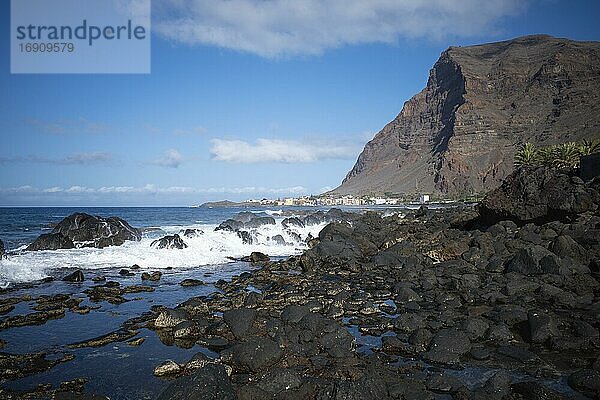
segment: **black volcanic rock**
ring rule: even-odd
[[[84,275],[82,271],[78,270],[64,277],[63,278],[62,280],[66,282],[70,282],[79,283],[84,281]]]
[[[63,219],[55,228],[51,233],[42,235],[26,248],[31,251],[40,250],[46,250],[67,249],[77,247],[92,247],[101,248],[114,245],[118,246],[122,244],[127,240],[132,240],[137,241],[141,240],[141,233],[139,229],[131,227],[127,222],[120,218],[116,217],[110,217],[106,218],[82,213],[75,213]]]
[[[183,249],[188,247],[187,245],[181,238],[177,233],[173,235],[167,235],[160,239],[155,240],[151,243],[151,247],[155,247],[159,249]]]
[[[401,113],[381,130],[366,146],[340,187],[334,190],[334,194],[435,193],[457,195],[483,192],[499,185],[502,180],[512,172],[514,156],[520,144],[530,142],[542,146],[576,140],[590,139],[598,135],[600,124],[600,42],[579,42],[542,35],[536,35],[495,43],[464,47],[451,47],[444,51],[431,70],[426,88],[405,103]]]
[[[6,256],[6,253],[4,244],[2,240],[0,240],[0,259]]]
[[[479,210],[482,217],[489,220],[512,220],[518,222],[526,222],[538,220],[559,220],[568,216],[596,210],[598,206],[595,202],[597,195],[595,191],[578,178],[571,176],[565,172],[547,167],[537,168],[520,168],[507,177],[500,187],[488,194],[481,203]]]
[[[73,241],[68,237],[60,233],[49,233],[40,235],[35,241],[26,248],[27,251],[49,250],[66,249],[70,249],[75,248]]]

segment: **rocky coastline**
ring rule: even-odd
[[[592,399],[600,397],[600,179],[585,182],[572,173],[546,168],[522,168],[513,173],[477,207],[458,207],[436,210],[421,209],[403,214],[383,215],[377,212],[347,213],[339,210],[312,216],[330,222],[315,238],[308,238],[309,249],[298,256],[275,260],[256,252],[243,259],[251,265],[248,271],[214,284],[217,290],[207,295],[192,297],[173,308],[155,305],[149,311],[122,324],[122,328],[99,337],[72,344],[72,348],[104,346],[118,341],[141,345],[137,332],[143,328],[153,330],[163,343],[188,348],[197,344],[209,350],[180,363],[166,359],[154,366],[154,376],[171,382],[156,399],[506,399]],[[44,323],[69,311],[85,314],[90,312],[71,295],[37,298],[35,313],[0,318],[0,332],[11,327]],[[0,353],[1,378],[8,380],[42,371],[70,361],[70,354],[48,360],[45,354],[20,355]],[[156,290],[147,281],[161,282],[161,274],[145,274],[139,284],[126,286],[95,277],[96,285],[85,293],[93,301],[125,302],[124,294]],[[0,388],[2,398],[105,399],[100,395],[86,394],[84,379],[25,393]],[[218,229],[233,230],[250,241],[253,224],[272,222],[249,217],[225,221]],[[8,295],[0,301],[0,313],[5,314],[24,299]],[[156,243],[177,249],[183,240],[178,236]],[[311,217],[285,219],[287,224],[305,224]],[[187,280],[180,285],[199,286],[205,282]],[[76,283],[86,278],[76,273],[70,278]],[[136,273],[134,265],[122,274]]]

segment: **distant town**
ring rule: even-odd
[[[209,202],[200,205],[203,207],[233,207],[238,206],[242,207],[247,206],[327,206],[377,206],[415,204],[425,204],[430,202],[430,194],[422,194],[417,197],[410,198],[402,197],[368,197],[370,196],[357,197],[349,195],[341,196],[330,196],[326,195],[318,196],[307,196],[271,199],[264,198],[262,199],[250,199],[238,202],[225,201]]]

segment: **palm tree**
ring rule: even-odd
[[[515,156],[514,164],[517,166],[532,166],[537,164],[538,160],[538,152],[534,144],[528,142],[523,144]]]

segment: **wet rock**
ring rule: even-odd
[[[189,320],[189,314],[185,310],[179,309],[166,309],[162,311],[154,322],[154,326],[157,328],[172,328],[180,323]]]
[[[585,395],[594,398],[600,397],[600,371],[591,369],[582,369],[571,374],[568,379],[568,383],[572,388]]]
[[[424,328],[426,325],[424,318],[416,313],[403,313],[393,320],[394,329],[400,332],[406,333],[410,333],[420,328]]]
[[[432,362],[443,364],[455,364],[459,363],[461,356],[469,352],[471,348],[471,344],[466,333],[465,332],[453,329],[443,329],[436,334],[432,340],[429,351],[426,353],[425,358]]]
[[[269,261],[270,261],[270,257],[267,255],[260,252],[253,252],[248,256],[243,257],[242,256],[241,261],[250,262],[256,264],[265,263]]]
[[[286,245],[288,244],[285,240],[282,235],[278,234],[270,238],[270,240],[275,242],[276,244],[281,245]]]
[[[65,276],[62,280],[68,282],[75,282],[79,283],[84,281],[84,275],[82,271],[81,270],[77,270],[72,273]]]
[[[167,235],[160,239],[153,241],[150,246],[155,248],[162,249],[183,249],[188,247],[187,245],[181,238],[177,233],[173,235]]]
[[[6,252],[4,244],[2,240],[0,238],[0,259],[5,258],[6,256]]]
[[[199,236],[203,234],[204,233],[202,230],[198,229],[187,228],[187,229],[179,231],[181,232],[184,237],[191,238]]]
[[[272,217],[254,217],[249,221],[243,224],[244,228],[246,228],[255,229],[265,225],[275,225],[276,223],[274,218]]]
[[[50,320],[63,318],[65,315],[65,309],[61,307],[57,309],[52,309],[45,311],[38,312],[22,315],[16,315],[5,318],[0,321],[0,330],[3,329],[18,327],[32,325],[41,325],[45,323]]]
[[[244,223],[243,222],[232,219],[227,219],[229,220],[224,221],[218,226],[215,229],[215,231],[219,231],[222,230],[234,232],[239,230],[243,228],[244,227]]]
[[[521,346],[509,345],[505,345],[498,347],[497,352],[502,355],[524,363],[530,362],[536,360],[537,356],[532,352]]]
[[[177,375],[182,369],[180,365],[175,362],[171,360],[168,360],[154,368],[153,374],[158,377]]]
[[[49,233],[40,235],[37,239],[26,248],[27,251],[54,250],[63,249],[70,249],[75,248],[75,245],[71,239],[61,233]]]
[[[59,358],[47,359],[45,353],[21,354],[0,353],[0,379],[16,379],[50,370],[57,365],[71,360],[74,358],[72,355],[66,354]]]
[[[133,276],[136,274],[126,269],[122,269],[119,271],[119,275],[124,276]]]
[[[305,226],[304,222],[297,217],[292,217],[288,218],[285,218],[281,223],[281,225],[285,228],[295,227],[304,228]]]
[[[198,325],[194,322],[190,321],[184,321],[177,324],[173,329],[173,335],[175,339],[188,338],[192,338],[198,336],[201,332]]]
[[[228,349],[221,351],[221,359],[226,363],[231,364],[235,371],[245,371],[256,372],[277,362],[282,357],[283,353],[278,344],[269,338],[259,337],[253,337],[244,342],[238,343]]]
[[[141,230],[131,227],[127,222],[117,217],[110,217],[106,218],[82,213],[76,213],[67,217],[57,224],[51,233],[42,235],[31,245],[26,249],[31,250],[52,250],[61,248],[86,247],[91,247],[102,248],[115,245],[122,245],[126,240],[141,241]]]
[[[223,312],[223,321],[227,324],[231,331],[237,338],[241,338],[245,336],[249,331],[256,316],[256,311],[252,309],[234,309]]]
[[[156,271],[151,273],[145,272],[142,273],[141,278],[143,280],[155,281],[159,281],[162,275],[162,272],[158,271]]]
[[[132,338],[137,335],[137,331],[133,330],[125,329],[120,329],[104,335],[99,336],[95,338],[71,344],[66,346],[73,349],[77,348],[92,347],[101,347],[114,342],[121,342],[126,341]]]
[[[250,232],[243,230],[239,230],[241,231],[237,231],[237,236],[241,239],[244,244],[252,244],[254,243],[254,239],[252,234]]]
[[[157,400],[181,400],[204,399],[235,400],[236,396],[224,366],[217,364],[208,364],[189,375],[179,378],[173,382],[158,396]]]
[[[187,278],[180,282],[180,285],[184,287],[190,287],[204,285],[204,282],[201,280],[197,279]]]

